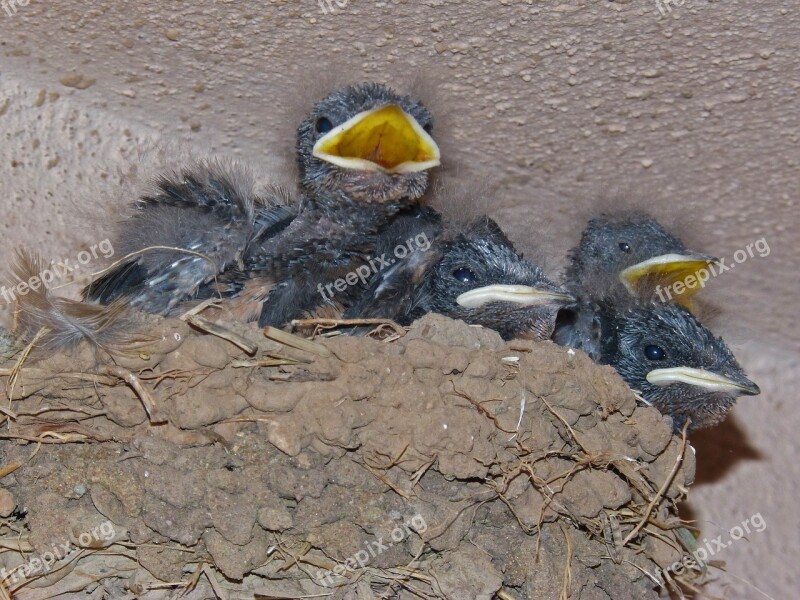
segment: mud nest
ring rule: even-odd
[[[153,320],[139,343],[105,358],[87,347],[42,359],[15,357],[0,365],[0,380],[10,400],[3,408],[1,504],[4,592],[22,600],[63,597],[132,598],[536,599],[659,598],[659,572],[683,556],[686,536],[675,507],[694,476],[694,453],[655,409],[637,406],[636,398],[611,368],[595,366],[584,354],[545,343],[503,341],[493,332],[432,315],[387,340],[342,336],[274,341],[257,328],[243,326],[221,337],[177,320]]]

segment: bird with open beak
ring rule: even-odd
[[[656,299],[658,290],[670,290],[671,300],[691,308],[691,296],[704,287],[709,275],[709,266],[717,262],[717,258],[686,248],[682,241],[668,231],[650,215],[635,213],[605,214],[590,220],[577,246],[570,252],[571,260],[565,274],[565,285],[580,299],[595,300],[624,289],[632,296],[642,300]],[[702,283],[691,287],[683,285],[681,294],[672,290],[673,283],[685,280],[691,276]]]
[[[440,215],[429,207],[418,207],[402,213],[381,233],[377,246],[378,252],[393,262],[389,268],[376,274],[363,294],[344,314],[349,318],[383,317],[406,325],[426,314],[433,312],[498,331],[504,339],[519,337],[541,340],[550,338],[558,310],[574,300],[564,290],[546,278],[539,267],[523,259],[497,224],[484,216],[464,228],[444,223]],[[423,237],[428,243],[401,259],[392,258],[394,249]]]
[[[185,302],[214,295],[229,296],[242,306],[230,311],[245,318],[259,318],[260,324],[283,325],[317,306],[322,300],[316,292],[318,284],[331,282],[365,262],[374,247],[376,232],[398,211],[417,202],[428,186],[428,170],[439,164],[440,152],[431,135],[432,117],[419,101],[397,94],[383,85],[367,83],[337,90],[317,103],[298,128],[296,153],[303,193],[299,200],[287,200],[279,190],[271,190],[266,198],[258,195],[248,170],[229,163],[201,162],[157,179],[154,191],[139,198],[132,216],[124,224],[116,247],[130,256],[85,289],[83,297],[106,304],[122,297],[141,310],[167,315],[185,309]]]
[[[316,104],[310,114],[298,127],[296,151],[303,194],[296,218],[278,235],[254,238],[246,258],[246,270],[269,284],[259,321],[261,325],[283,325],[318,308],[326,300],[318,291],[364,266],[375,253],[377,232],[399,211],[416,205],[428,186],[428,171],[440,163],[440,151],[432,137],[432,117],[425,107],[413,97],[400,95],[384,85],[368,83],[337,90]]]
[[[690,431],[711,426],[723,421],[739,395],[759,395],[759,387],[748,379],[725,342],[706,328],[686,308],[673,304],[631,300],[598,305],[591,326],[597,328],[599,335],[577,336],[577,347],[583,349],[599,363],[613,366],[631,388],[639,392],[644,400],[672,419],[676,432],[680,432],[688,418]],[[580,340],[593,340],[589,346],[582,346]]]

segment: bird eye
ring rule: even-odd
[[[651,361],[661,361],[666,358],[666,354],[664,350],[660,347],[656,345],[649,345],[645,347],[644,352],[646,358]]]
[[[321,117],[316,121],[315,128],[317,133],[323,134],[327,133],[333,129],[333,125],[331,121],[326,117]]]
[[[456,279],[461,282],[466,284],[473,283],[476,279],[476,275],[469,268],[462,267],[453,271],[452,275]]]
[[[628,243],[624,242],[620,242],[619,245],[620,250],[626,253],[628,253],[631,251],[631,247]]]

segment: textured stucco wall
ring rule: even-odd
[[[796,397],[800,343],[797,307],[799,143],[800,19],[795,5],[774,0],[764,2],[684,0],[662,16],[654,0],[573,2],[447,0],[375,2],[339,1],[326,15],[315,1],[140,1],[28,0],[25,5],[0,9],[0,109],[1,257],[21,242],[56,257],[68,257],[108,236],[107,216],[118,211],[120,175],[136,162],[141,148],[159,140],[183,148],[241,156],[269,177],[284,177],[297,97],[333,72],[342,80],[379,79],[406,85],[420,76],[432,89],[451,170],[464,179],[481,178],[499,191],[487,206],[522,248],[543,244],[552,256],[560,256],[575,240],[589,200],[601,191],[618,190],[664,217],[682,221],[701,248],[731,260],[736,250],[765,236],[771,255],[746,261],[714,281],[708,296],[724,310],[716,323],[765,392],[758,398],[744,400],[725,427],[697,437],[702,479],[692,493],[692,514],[713,537],[760,511],[769,527],[718,553],[736,577],[722,576],[727,598],[760,598],[753,585],[775,598],[790,597],[800,586],[791,566],[800,552],[800,516],[793,498],[799,486]]]

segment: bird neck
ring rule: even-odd
[[[316,214],[333,220],[350,223],[360,231],[364,233],[372,233],[376,231],[408,204],[408,200],[385,203],[372,203],[364,202],[349,195],[338,191],[333,191],[306,195],[304,208],[310,216]]]

